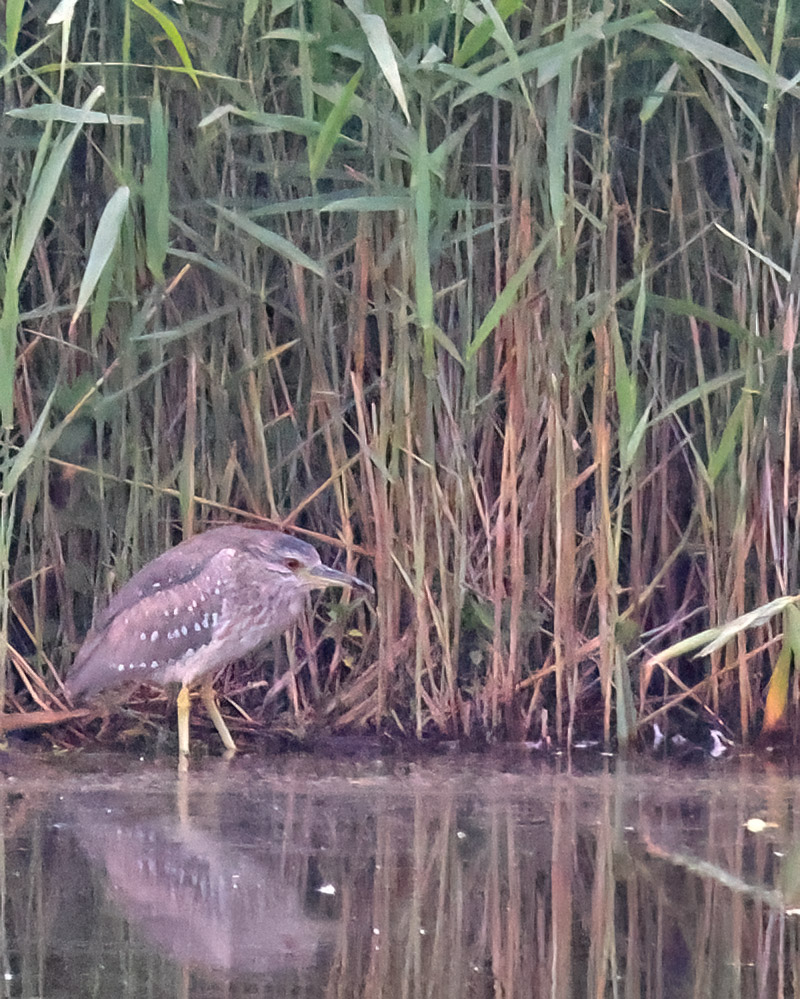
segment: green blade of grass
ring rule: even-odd
[[[485,10],[492,24],[494,37],[505,53],[507,64],[513,71],[517,82],[528,109],[532,109],[532,104],[524,76],[520,68],[518,55],[515,43],[510,36],[503,19],[491,0],[481,0]]]
[[[164,264],[168,250],[169,219],[168,142],[167,127],[164,112],[156,94],[151,102],[150,111],[150,162],[144,172],[142,191],[145,214],[146,259],[148,268],[157,282],[164,283]]]
[[[344,87],[338,100],[329,113],[311,150],[309,161],[309,170],[312,181],[316,182],[329,158],[339,138],[342,127],[352,113],[350,108],[354,94],[363,74],[363,67],[360,67]]]
[[[357,19],[366,38],[371,50],[408,123],[411,119],[399,68],[390,36],[384,20],[376,14],[366,12],[362,0],[345,0],[345,4]]]
[[[764,338],[756,337],[745,327],[730,318],[701,305],[697,304],[689,299],[679,299],[648,293],[647,298],[647,305],[653,308],[660,309],[671,315],[686,316],[691,316],[717,327],[736,339],[757,346],[765,347],[769,344]]]
[[[657,83],[653,91],[644,102],[639,116],[642,123],[648,122],[656,113],[671,89],[680,67],[677,62],[673,62]]]
[[[493,21],[490,17],[484,16],[471,29],[453,57],[453,66],[462,67],[476,55],[486,44],[493,35],[495,30]],[[501,20],[505,21],[523,6],[522,0],[499,0],[496,7],[497,14]]]
[[[11,56],[15,51],[21,23],[25,0],[7,0],[5,8],[6,44],[6,49],[7,55]]]
[[[751,31],[740,14],[728,0],[712,0],[713,5],[725,16],[741,40],[752,54],[757,63],[767,71],[772,71],[762,50]]]
[[[718,446],[709,456],[708,467],[708,475],[710,482],[714,482],[727,463],[736,445],[742,426],[746,406],[748,402],[747,396],[743,394],[738,401],[733,411],[727,421]]]
[[[415,292],[418,322],[422,331],[423,349],[423,371],[429,378],[435,374],[433,292],[430,270],[430,237],[432,194],[431,187],[430,155],[427,146],[427,132],[424,117],[421,122],[417,146],[412,160],[412,187],[414,203]]]
[[[145,122],[141,117],[123,114],[108,114],[101,112],[88,112],[81,108],[65,105],[59,102],[39,104],[26,108],[11,109],[5,113],[8,117],[25,120],[44,122],[51,121],[71,124],[130,125],[140,125]]]
[[[7,466],[0,470],[2,474],[0,481],[0,497],[9,497],[15,490],[22,476],[36,456],[41,442],[45,433],[45,428],[49,418],[49,413],[57,393],[59,386],[55,386],[48,397],[37,420],[26,441]]]
[[[567,146],[571,130],[570,107],[572,84],[572,63],[566,59],[559,72],[556,99],[551,106],[547,126],[547,156],[550,204],[554,227],[559,229],[563,226],[566,208],[565,189],[565,162]]]
[[[13,386],[15,366],[19,287],[39,233],[50,209],[56,188],[84,122],[82,116],[75,125],[47,149],[47,136],[50,123],[46,124],[46,135],[40,145],[30,185],[17,229],[8,252],[2,315],[0,319],[0,416],[5,427],[13,426]],[[104,92],[104,87],[98,86],[90,94],[81,109],[87,115],[94,104]]]
[[[75,325],[96,287],[116,248],[123,219],[127,211],[129,201],[130,191],[127,186],[122,186],[114,193],[106,205],[99,221],[79,290],[78,299],[70,323],[70,335],[73,332]]]
[[[160,26],[175,49],[186,71],[199,89],[199,81],[191,61],[187,47],[181,35],[173,21],[148,0],[133,0],[134,4],[144,12],[150,15]]]
[[[13,250],[9,255],[9,270],[12,274],[14,285],[18,286],[33,249],[34,244],[49,210],[59,180],[75,143],[84,123],[84,117],[80,117],[74,127],[59,139],[55,141],[38,178],[34,189],[25,205]],[[105,91],[100,85],[88,97],[81,110],[88,113],[93,105]]]
[[[317,122],[298,116],[269,113],[240,108],[230,104],[224,104],[215,108],[201,119],[198,124],[198,128],[206,128],[217,121],[230,116],[240,117],[270,132],[287,132],[308,137],[316,136],[321,129]]]
[[[688,53],[702,61],[709,61],[747,75],[771,86],[797,91],[786,78],[772,72],[770,68],[711,38],[705,37],[699,33],[651,21],[640,21],[632,27],[640,32]]]
[[[543,253],[550,245],[556,237],[556,231],[552,228],[546,236],[531,252],[515,273],[509,280],[483,320],[467,348],[466,359],[470,362],[494,330],[502,317],[512,305],[522,285]]]
[[[253,222],[245,216],[218,205],[214,205],[219,215],[275,253],[321,277],[324,276],[324,267],[312,259],[286,238]]]

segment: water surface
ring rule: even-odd
[[[1,956],[7,996],[200,997],[531,997],[746,997],[794,995],[800,984],[800,948],[796,907],[800,906],[800,784],[782,767],[744,759],[685,770],[661,762],[632,765],[608,759],[540,759],[515,753],[418,761],[239,756],[231,762],[209,759],[180,776],[171,762],[103,755],[4,760]]]

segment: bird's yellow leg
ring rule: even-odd
[[[177,708],[179,751],[180,757],[188,757],[189,753],[189,719],[190,703],[189,688],[183,684],[177,698]]]
[[[213,690],[213,673],[205,677],[201,686],[201,697],[206,708],[207,712],[219,734],[226,750],[236,752],[236,745],[217,706]]]

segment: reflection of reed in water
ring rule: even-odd
[[[206,981],[192,996],[367,999],[567,999],[617,995],[634,999],[690,999],[711,994],[733,999],[788,995],[786,969],[800,967],[800,936],[784,906],[798,904],[790,891],[800,853],[800,790],[795,779],[775,782],[687,776],[685,770],[638,777],[620,767],[617,774],[543,776],[537,773],[473,773],[462,781],[391,774],[374,780],[306,779],[303,774],[269,780],[258,771],[192,797],[192,818],[165,820],[173,799],[145,794],[72,796],[68,825],[107,877],[110,895],[138,932],[131,932],[110,906],[92,906],[98,894],[70,834],[41,821],[23,836],[6,810],[6,967],[26,967],[29,985],[14,996],[89,994],[135,997],[174,994],[175,960]],[[756,814],[769,822],[758,835],[743,824]],[[323,880],[336,886],[335,900],[315,891]],[[168,957],[161,961],[140,940],[146,936]],[[337,919],[312,917],[332,902]],[[232,896],[251,885],[254,897]],[[208,981],[226,980],[216,993]]]
[[[104,794],[84,801],[72,812],[74,833],[90,858],[106,870],[108,896],[127,919],[157,949],[183,965],[245,975],[268,974],[313,965],[331,931],[331,924],[305,915],[296,888],[282,876],[279,856],[234,848],[222,835],[197,826],[190,818],[138,815],[129,798]]]

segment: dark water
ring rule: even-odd
[[[0,976],[6,996],[199,997],[432,997],[746,997],[796,995],[800,989],[800,942],[795,907],[800,905],[800,783],[780,768],[744,760],[695,770],[671,769],[663,762],[638,768],[598,757],[579,773],[562,758],[543,762],[515,755],[413,763],[302,758],[208,760],[184,776],[164,762],[105,756],[4,762]]]

